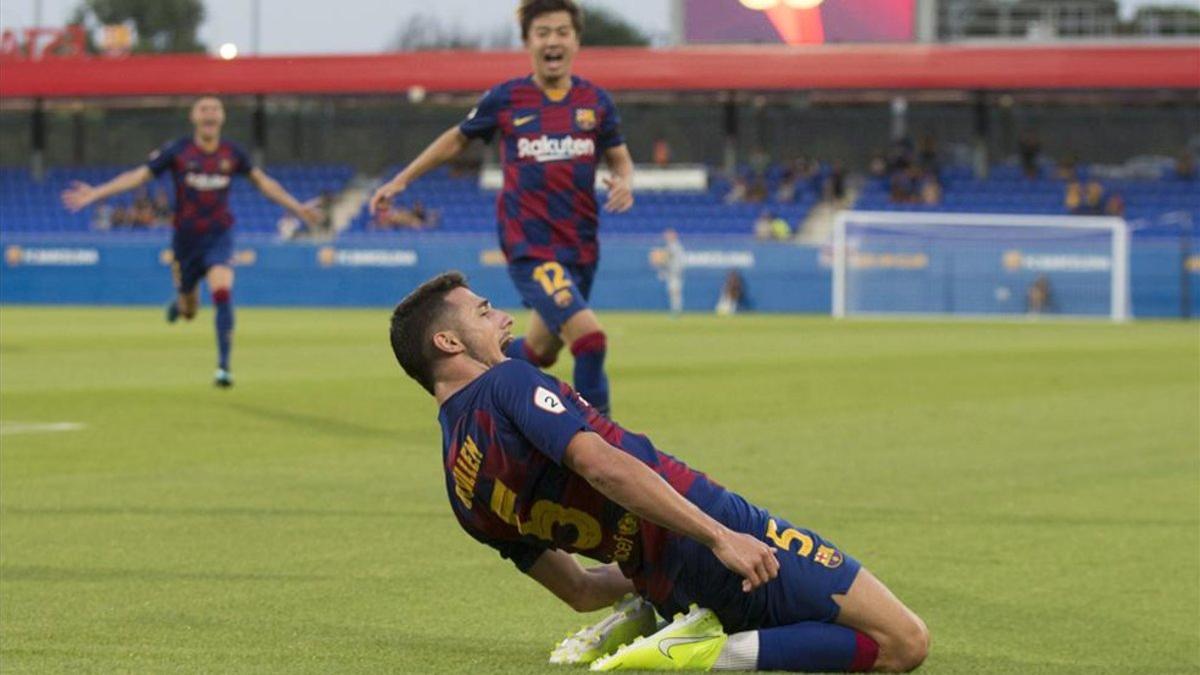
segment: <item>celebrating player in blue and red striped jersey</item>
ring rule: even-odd
[[[605,417],[566,384],[503,352],[511,343],[512,318],[472,292],[461,275],[447,272],[423,284],[395,307],[389,337],[399,364],[439,402],[447,493],[458,522],[467,531],[580,612],[599,609],[634,591],[666,617],[698,604],[687,616],[603,659],[594,660],[593,668],[792,670],[796,671],[911,670],[924,660],[928,645],[926,625],[857,561],[818,534],[776,517],[655,447],[648,437],[625,429]],[[571,553],[612,564],[584,569]]]
[[[216,310],[215,322],[218,350],[218,366],[213,382],[220,387],[232,386],[230,357],[234,319],[232,300],[233,217],[228,208],[229,189],[235,175],[246,176],[265,196],[315,227],[322,215],[300,203],[277,182],[253,164],[244,151],[220,136],[225,117],[223,104],[216,97],[202,97],[193,104],[190,114],[194,135],[170,142],[151,154],[147,163],[124,173],[97,187],[78,182],[62,194],[64,205],[73,212],[110,197],[138,187],[167,171],[171,172],[175,186],[175,206],[173,222],[173,273],[178,296],[167,307],[167,320],[173,323],[181,316],[191,321],[199,307],[198,284],[202,278],[207,281]]]
[[[610,394],[604,363],[607,347],[606,334],[588,303],[599,256],[596,188],[596,167],[602,156],[609,166],[607,212],[624,212],[633,205],[631,186],[633,163],[620,132],[618,113],[606,91],[570,73],[580,43],[581,13],[574,0],[525,0],[518,11],[522,37],[531,57],[534,74],[502,83],[488,90],[464,122],[446,131],[395,177],[376,191],[369,205],[373,213],[388,206],[392,198],[423,174],[456,156],[476,137],[489,141],[500,132],[503,188],[497,200],[498,231],[509,273],[525,304],[534,310],[527,333],[509,348],[509,355],[545,367],[553,364],[565,343],[574,355],[574,384],[600,411],[608,412]]]

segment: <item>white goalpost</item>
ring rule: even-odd
[[[1128,225],[1119,217],[1022,215],[899,211],[895,212],[843,211],[835,219],[830,263],[832,270],[832,312],[835,317],[874,315],[1013,316],[1034,315],[1107,318],[1117,322],[1130,318]]]

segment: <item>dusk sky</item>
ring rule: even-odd
[[[261,40],[262,52],[269,54],[376,52],[386,47],[409,17],[418,14],[435,16],[446,27],[458,25],[467,33],[488,34],[506,25],[515,26],[515,1],[497,0],[340,0],[261,0],[262,16]],[[212,48],[224,42],[234,42],[246,54],[250,45],[250,1],[246,0],[205,0],[207,19],[200,32],[201,39]],[[3,0],[0,4],[0,28],[23,28],[33,24],[36,6],[41,3],[43,25],[63,25],[80,0]],[[612,9],[639,26],[652,37],[669,33],[669,0],[595,0],[592,4]]]
[[[261,52],[268,54],[377,52],[386,49],[409,18],[419,14],[436,17],[445,27],[460,26],[465,33],[490,35],[507,25],[515,28],[514,13],[518,0],[318,0],[260,0],[262,9]],[[200,32],[200,38],[214,50],[222,43],[233,42],[245,55],[251,50],[250,0],[204,0],[208,17]],[[651,37],[664,41],[670,32],[670,0],[589,0],[589,4],[611,9],[642,28]],[[0,4],[0,28],[22,28],[34,25],[35,7],[41,5],[43,25],[62,25],[81,0],[3,0]],[[1139,4],[1184,4],[1191,0],[1119,0],[1123,15],[1129,16]]]

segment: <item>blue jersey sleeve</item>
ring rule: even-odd
[[[576,409],[566,404],[561,397],[558,381],[540,371],[525,361],[514,359],[497,367],[505,368],[498,379],[497,396],[497,407],[508,416],[518,431],[529,440],[532,445],[557,464],[561,465],[565,451],[572,438],[579,432],[590,429]]]
[[[459,125],[459,129],[463,135],[470,139],[480,138],[489,143],[494,136],[498,123],[498,117],[503,103],[504,93],[501,87],[497,86],[485,92],[477,104],[468,114],[466,119]]]
[[[602,151],[625,144],[620,129],[620,117],[615,105],[605,90],[598,90],[598,96],[602,114],[602,118],[597,135],[598,146]]]
[[[253,162],[248,154],[238,144],[230,143],[230,147],[235,159],[235,165],[233,171],[235,174],[244,175],[249,174],[254,167]]]
[[[175,140],[167,143],[152,152],[149,156],[146,165],[151,171],[155,177],[159,176],[171,167],[174,160],[182,148],[184,143],[182,140]]]

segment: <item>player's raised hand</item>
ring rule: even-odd
[[[629,210],[634,202],[632,190],[628,180],[617,176],[609,176],[603,181],[608,191],[608,198],[604,207],[605,211],[612,213],[620,213]]]
[[[380,212],[386,211],[390,208],[393,197],[405,190],[407,186],[406,182],[393,179],[379,187],[373,195],[369,203],[369,211],[371,215],[375,215]]]
[[[749,535],[728,530],[712,548],[714,555],[729,569],[743,578],[742,588],[744,592],[749,592],[773,579],[778,575],[779,563],[772,548],[763,542]]]
[[[79,181],[74,181],[68,189],[63,191],[61,195],[61,199],[64,206],[73,213],[77,212],[90,205],[96,199],[96,191],[94,187],[90,185]]]

